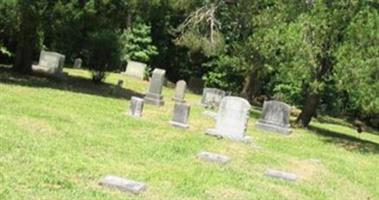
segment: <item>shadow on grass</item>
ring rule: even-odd
[[[346,150],[351,151],[362,153],[373,153],[378,154],[379,152],[379,144],[368,140],[358,138],[358,134],[357,132],[357,137],[352,136],[339,132],[326,129],[312,125],[308,128],[308,129],[312,131],[314,133],[322,137],[325,142],[335,144],[346,149]]]
[[[261,116],[262,112],[262,108],[254,106],[253,106],[250,112],[250,117],[255,118],[253,119],[259,120]]]
[[[107,83],[98,84],[94,84],[91,80],[80,77],[66,75],[64,79],[59,79],[40,74],[26,75],[21,75],[13,72],[10,68],[0,67],[0,83],[13,85],[17,85],[29,87],[42,88],[48,88],[67,91],[78,93],[93,95],[112,98],[122,99],[126,99],[130,100],[132,96],[143,97],[143,94],[127,89],[119,87],[115,85]]]

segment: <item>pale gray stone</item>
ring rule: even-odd
[[[203,93],[201,104],[205,107],[207,108],[216,109],[218,108],[222,100],[226,95],[226,92],[222,90],[214,88],[204,88]]]
[[[152,78],[150,82],[150,85],[149,90],[144,99],[145,101],[145,103],[159,106],[163,106],[164,104],[163,96],[161,95],[163,87],[163,84],[165,80],[165,77],[166,71],[162,69],[158,69],[158,68],[153,71],[153,73]]]
[[[181,128],[185,129],[189,128],[188,119],[189,119],[190,109],[190,105],[183,103],[176,103],[174,109],[173,119],[170,122],[171,125],[177,128]]]
[[[45,73],[56,76],[62,76],[63,74],[63,69],[65,60],[65,56],[61,54],[55,52],[41,51],[38,65],[32,65],[32,70],[40,72]]]
[[[279,179],[291,181],[296,181],[298,178],[296,174],[286,172],[272,169],[268,169],[266,172],[266,176],[267,176]]]
[[[183,103],[186,101],[184,100],[186,92],[187,84],[184,80],[181,80],[177,82],[175,92],[175,97],[174,95],[173,100],[179,103]]]
[[[129,180],[121,177],[113,176],[107,176],[100,181],[100,185],[106,187],[110,188],[117,189],[124,192],[129,192],[135,194],[139,194],[146,190],[147,188],[146,184],[134,181]]]
[[[142,117],[143,113],[144,104],[144,100],[140,98],[136,97],[132,97],[131,100],[129,111],[129,115],[131,116],[138,117]]]
[[[283,134],[287,134],[287,135],[292,133],[292,129],[290,127],[290,106],[282,102],[276,101],[267,101],[264,103],[262,116],[261,118],[256,125],[257,128],[265,131],[279,133]]]
[[[124,73],[125,75],[142,80],[144,80],[145,74],[146,69],[147,65],[143,63],[129,60],[127,66],[126,71]]]
[[[216,128],[207,130],[206,134],[213,136],[224,138],[227,138],[240,141],[247,143],[251,143],[251,138],[246,136],[245,134],[249,117],[249,113],[251,106],[248,101],[242,98],[238,97],[225,97],[221,102],[221,104],[217,116],[216,124]]]
[[[74,60],[74,68],[81,68],[82,66],[83,61],[82,60],[81,58],[78,58]]]
[[[205,152],[200,152],[197,156],[199,159],[204,160],[210,162],[212,162],[224,165],[231,161],[230,157],[224,155],[203,151]]]

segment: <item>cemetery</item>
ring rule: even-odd
[[[379,200],[379,3],[375,1],[353,1],[197,0],[117,0],[57,1],[35,0],[1,0],[0,8],[0,200],[38,199],[59,200],[253,200]]]

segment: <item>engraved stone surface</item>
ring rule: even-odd
[[[282,102],[276,101],[266,101],[264,104],[262,116],[261,118],[256,125],[257,128],[265,131],[278,133],[285,134],[291,134],[292,130],[290,128],[290,110],[291,110],[290,106]]]
[[[208,108],[217,109],[219,106],[222,100],[226,95],[226,92],[222,90],[214,88],[204,88],[203,93],[201,104],[205,107]]]
[[[267,176],[279,179],[290,181],[296,181],[298,177],[297,176],[296,174],[286,172],[272,169],[268,169],[266,172],[266,176]]]
[[[74,68],[81,68],[82,66],[83,61],[82,60],[81,58],[78,58],[74,60]]]
[[[204,160],[210,162],[212,162],[224,165],[231,161],[230,157],[224,155],[203,151],[205,152],[200,152],[197,156],[199,159]]]
[[[53,75],[59,76],[63,75],[63,68],[65,60],[65,56],[61,54],[55,52],[41,51],[38,65],[32,65],[32,69],[35,71],[41,72]]]
[[[153,72],[152,78],[150,82],[150,85],[149,90],[144,99],[145,101],[145,103],[159,106],[163,106],[164,104],[163,96],[161,95],[163,87],[163,84],[165,80],[165,77],[166,71],[164,70],[156,68]]]
[[[174,114],[173,118],[170,122],[171,125],[175,127],[180,128],[186,129],[189,128],[188,119],[189,119],[190,109],[190,105],[183,103],[176,103],[175,106],[174,110]]]
[[[147,188],[146,184],[129,180],[127,179],[115,176],[107,176],[101,180],[99,184],[105,187],[117,189],[124,192],[129,192],[135,194],[139,194],[146,190]]]
[[[207,134],[209,135],[223,138],[223,137],[244,142],[249,144],[251,142],[251,138],[244,135],[247,128],[247,125],[249,117],[249,113],[251,106],[248,101],[242,98],[238,97],[226,97],[222,100],[217,117],[216,128],[207,130]]]
[[[126,70],[124,74],[128,76],[136,78],[142,80],[144,80],[145,75],[145,71],[147,66],[146,64],[139,62],[129,60],[128,63]]]
[[[179,103],[183,103],[186,101],[184,100],[185,96],[187,87],[187,83],[183,80],[181,80],[177,82],[175,92],[175,97],[174,95],[173,100]]]
[[[143,113],[144,104],[144,100],[140,98],[136,97],[132,97],[131,100],[129,112],[130,117],[131,116],[138,117],[142,117]]]

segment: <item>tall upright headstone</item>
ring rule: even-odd
[[[185,103],[176,103],[174,109],[173,118],[170,122],[171,125],[175,127],[180,128],[186,129],[189,128],[188,119],[189,119],[190,109],[190,105],[189,105]]]
[[[290,127],[290,110],[291,110],[290,106],[282,102],[278,101],[266,101],[264,104],[261,118],[256,125],[257,128],[265,131],[278,133],[285,134],[291,134],[292,131]]]
[[[145,103],[159,106],[165,105],[164,104],[163,96],[161,95],[165,78],[166,71],[165,70],[156,68],[153,72],[153,74],[150,82],[150,86],[148,91],[144,99],[145,101]]]
[[[136,78],[142,80],[144,80],[145,74],[145,72],[147,65],[143,63],[130,60],[129,59],[126,70],[124,74],[128,76]]]
[[[142,117],[144,105],[144,100],[140,98],[136,97],[132,97],[129,110],[129,115],[135,117]]]
[[[217,116],[216,128],[207,130],[207,134],[213,136],[219,137],[223,137],[244,142],[249,143],[251,139],[247,136],[245,134],[249,117],[249,113],[251,106],[248,101],[242,98],[238,97],[225,97],[221,102],[219,110]]]
[[[226,92],[222,90],[214,88],[204,88],[203,92],[202,101],[201,100],[202,105],[206,107],[207,108],[214,108],[212,109],[218,108],[222,100],[226,95]]]
[[[184,99],[185,97],[187,86],[186,82],[183,80],[181,80],[177,82],[175,92],[175,97],[174,95],[173,100],[179,103],[184,103],[185,101]]]
[[[74,68],[79,68],[79,70],[82,66],[82,62],[83,62],[81,58],[76,58],[74,61]]]
[[[63,74],[63,69],[65,60],[65,56],[61,54],[55,52],[41,51],[38,65],[33,65],[32,68],[35,71],[37,71],[50,74],[59,76]]]

